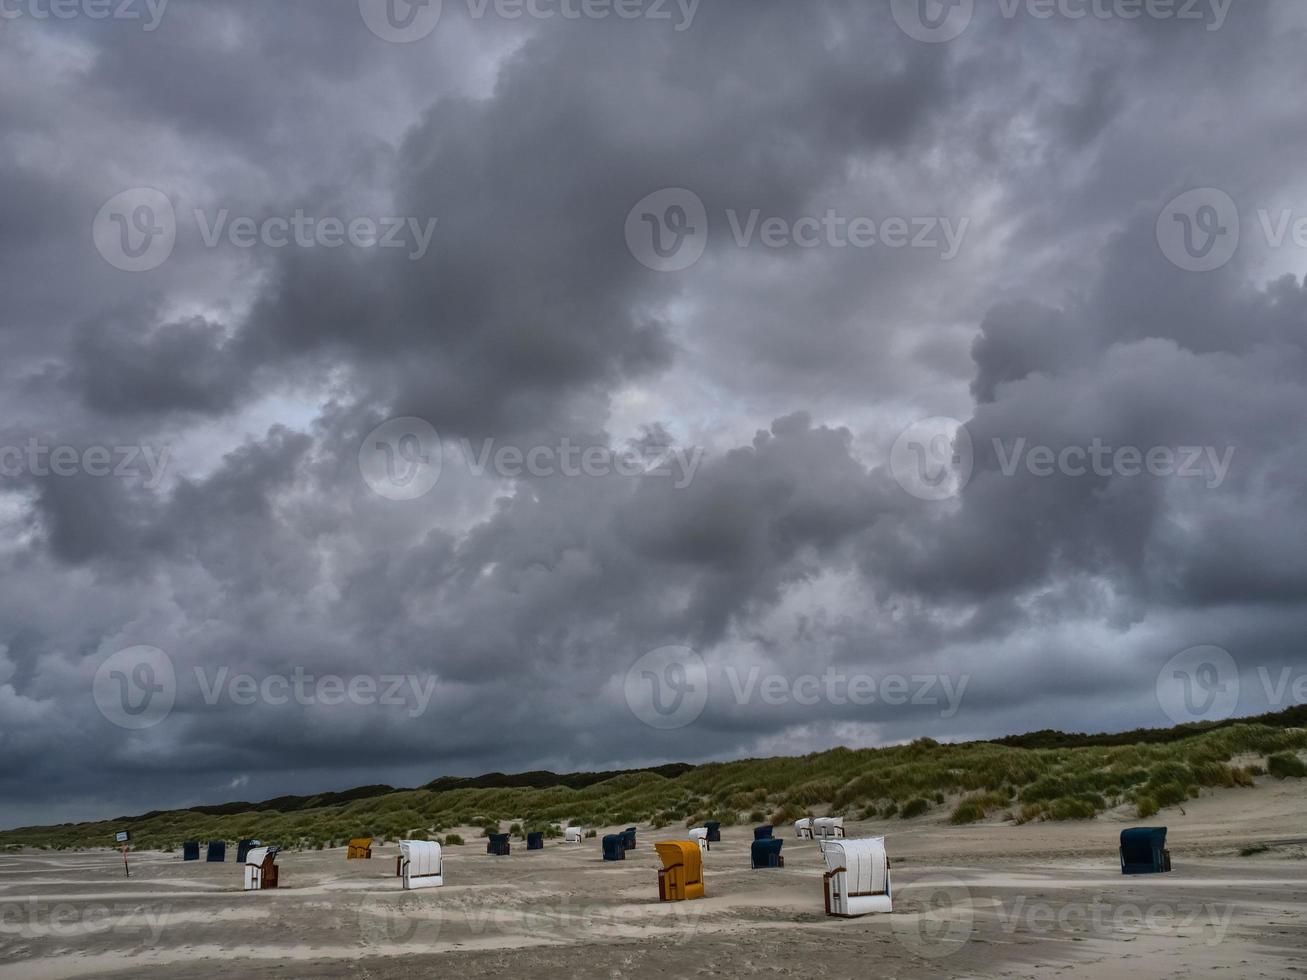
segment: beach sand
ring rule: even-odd
[[[514,841],[511,857],[486,856],[481,839],[445,849],[445,887],[404,893],[394,875],[396,844],[375,845],[372,860],[346,861],[343,850],[284,853],[280,858],[281,889],[244,894],[240,865],[182,861],[179,854],[135,853],[129,879],[116,852],[22,852],[0,856],[0,978],[159,977],[394,978],[431,976],[555,978],[716,977],[895,978],[936,977],[1014,978],[1307,977],[1307,784],[1264,780],[1256,789],[1218,791],[1142,823],[1169,826],[1174,871],[1166,876],[1122,877],[1116,845],[1121,828],[1141,823],[1119,813],[1077,823],[947,825],[944,810],[913,821],[849,822],[849,836],[886,835],[893,864],[894,914],[846,920],[823,915],[821,876],[825,868],[816,843],[796,840],[783,826],[785,869],[749,870],[750,827],[729,827],[705,859],[705,900],[659,904],[654,840],[685,838],[680,828],[640,829],[639,846],[621,863],[603,863],[597,838],[571,845],[552,840],[537,853]],[[1241,857],[1242,847],[1272,843],[1265,853]]]

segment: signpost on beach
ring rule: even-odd
[[[116,833],[116,842],[122,845],[121,851],[123,858],[125,873],[127,877],[130,877],[130,871],[128,861],[129,844],[130,836],[129,831],[121,831]]]

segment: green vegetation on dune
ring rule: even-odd
[[[1237,723],[1147,731],[1141,740],[1044,732],[997,741],[942,745],[928,738],[884,749],[837,749],[795,758],[773,758],[609,773],[490,775],[473,779],[445,778],[409,791],[374,786],[337,794],[151,813],[135,818],[0,832],[0,846],[97,847],[111,843],[113,832],[130,823],[135,847],[174,850],[185,840],[257,838],[287,847],[315,848],[341,846],[351,837],[369,833],[383,840],[437,837],[454,828],[479,828],[491,833],[507,822],[518,833],[540,830],[553,837],[569,822],[590,828],[620,825],[691,826],[713,819],[727,826],[747,821],[783,823],[814,812],[842,813],[856,819],[903,820],[926,817],[939,806],[955,825],[1004,816],[1015,821],[1087,819],[1116,806],[1143,817],[1182,803],[1206,788],[1250,788],[1262,766],[1236,764],[1240,756],[1264,760],[1275,777],[1290,778],[1307,771],[1297,753],[1307,747],[1302,708]]]

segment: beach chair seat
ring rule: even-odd
[[[753,841],[751,847],[751,868],[759,869],[784,868],[784,859],[780,852],[784,843],[782,838],[761,838]]]
[[[636,840],[637,827],[629,827],[624,830],[622,834],[624,848],[628,850],[634,849],[637,845]]]
[[[279,870],[275,862],[280,849],[273,846],[261,846],[249,849],[244,862],[244,891],[275,889],[279,886]]]
[[[707,838],[708,834],[707,828],[703,827],[690,829],[689,833],[690,839],[694,840],[699,845],[701,852],[706,852],[710,850],[710,845]]]
[[[1166,847],[1167,827],[1159,828],[1132,828],[1121,831],[1119,855],[1123,875],[1135,875],[1171,872],[1171,855]]]
[[[720,822],[714,821],[707,821],[704,825],[708,832],[708,842],[721,842],[720,827]]]
[[[772,825],[768,824],[763,826],[756,827],[754,830],[754,840],[771,839],[774,835],[774,829]]]
[[[565,843],[581,843],[583,838],[583,829],[579,827],[567,827],[564,832],[564,839]]]
[[[795,822],[796,837],[799,839],[813,839],[812,821],[811,818],[801,818]]]
[[[817,839],[841,839],[846,837],[843,816],[839,817],[822,817],[813,819],[811,826],[813,837]]]
[[[237,855],[237,859],[238,863],[244,863],[250,850],[261,845],[261,841],[254,839],[243,839],[238,842]]]
[[[683,841],[658,842],[654,846],[664,865],[658,875],[659,901],[679,901],[703,898],[705,894],[702,869],[702,853],[699,845],[695,840]]]
[[[543,832],[531,832],[527,834],[527,851],[540,850],[544,848],[544,836]]]
[[[183,861],[199,861],[199,841],[189,841],[183,843]]]
[[[361,837],[352,839],[348,842],[347,853],[347,860],[358,859],[370,859],[372,856],[372,851],[373,837]]]
[[[496,856],[509,856],[511,852],[510,834],[488,834],[487,853]]]
[[[603,861],[616,861],[625,860],[626,847],[624,845],[624,834],[609,834],[602,838]]]
[[[823,878],[824,895],[826,915],[852,917],[875,913],[888,913],[892,911],[892,886],[890,864],[883,837],[829,841],[822,843],[822,852],[828,869]]]
[[[443,858],[441,845],[437,842],[427,841],[404,840],[399,843],[398,873],[403,879],[403,890],[412,890],[443,886]]]
[[[221,840],[217,841],[210,840],[207,846],[206,862],[220,863],[225,862],[225,841]]]

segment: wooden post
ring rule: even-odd
[[[124,864],[125,873],[127,877],[130,877],[130,871],[128,863],[128,857],[129,845],[125,843],[122,848],[122,852]]]

